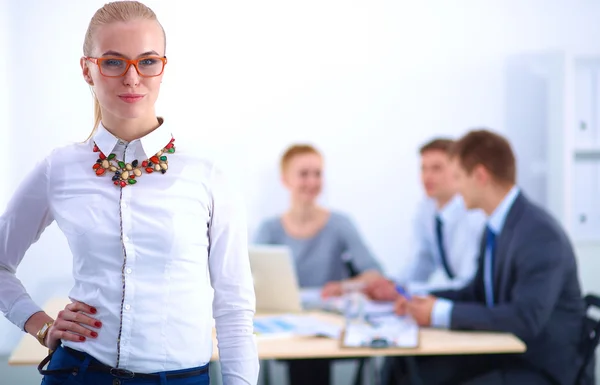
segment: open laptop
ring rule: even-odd
[[[294,263],[290,249],[284,246],[262,245],[249,245],[249,256],[250,264],[254,281],[254,286],[256,298],[256,312],[267,313],[296,312],[302,311],[301,297]]]

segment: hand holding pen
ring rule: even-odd
[[[401,316],[409,315],[416,321],[419,326],[430,326],[431,322],[431,316],[436,299],[436,298],[430,295],[418,296],[412,296],[401,286],[397,285],[396,289],[399,295],[395,303],[394,309],[395,313]]]
[[[406,315],[408,302],[412,299],[410,295],[401,285],[396,285],[396,290],[399,295],[397,297],[395,301],[394,309],[395,313],[402,316]]]

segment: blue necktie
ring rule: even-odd
[[[443,224],[440,217],[437,214],[435,218],[436,222],[436,232],[437,244],[442,264],[443,267],[447,275],[450,279],[454,279],[454,275],[448,263],[445,249],[444,245],[443,238],[442,226]]]
[[[486,226],[486,243],[484,263],[484,280],[486,303],[488,307],[493,307],[494,305],[493,279],[494,273],[493,269],[495,257],[496,235],[490,228],[489,226]]]

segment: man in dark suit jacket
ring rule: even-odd
[[[463,289],[435,292],[426,297],[413,297],[410,301],[402,297],[395,303],[398,314],[410,313],[420,325],[448,328],[455,330],[483,330],[513,333],[527,345],[525,354],[440,357],[424,358],[419,363],[421,376],[426,384],[457,384],[461,383],[526,385],[549,384],[572,385],[582,358],[579,351],[584,315],[584,306],[581,294],[576,261],[570,241],[561,227],[548,213],[527,199],[515,184],[516,176],[515,158],[508,142],[500,136],[484,129],[468,133],[456,143],[453,152],[460,192],[468,208],[482,208],[489,217],[482,242],[478,270],[473,280]]]

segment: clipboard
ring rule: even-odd
[[[377,317],[376,321],[372,320],[369,322],[348,322],[345,327],[340,336],[340,346],[346,348],[362,348],[385,349],[415,349],[419,347],[420,341],[419,327],[412,318],[389,315],[384,317]]]

